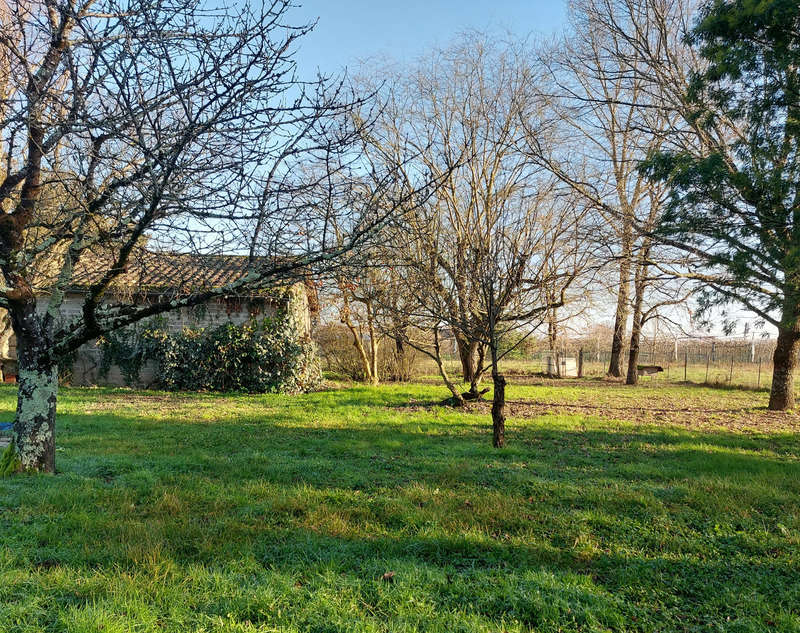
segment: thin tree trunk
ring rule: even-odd
[[[626,385],[636,385],[638,382],[638,363],[640,350],[641,334],[643,326],[643,306],[646,287],[647,264],[642,262],[637,267],[634,285],[634,298],[633,313],[626,381]],[[650,252],[645,252],[643,256],[646,258]]]
[[[379,344],[376,334],[374,320],[374,316],[371,302],[365,302],[368,326],[368,331],[370,338],[370,383],[378,386],[380,377],[379,374],[378,360]]]
[[[779,411],[793,408],[795,403],[793,372],[797,364],[798,350],[800,346],[800,332],[799,323],[795,322],[792,326],[779,328],[777,343],[773,358],[773,376],[768,409]]]
[[[364,347],[361,333],[352,321],[350,314],[349,300],[345,296],[343,300],[343,307],[340,313],[340,322],[346,326],[350,330],[352,337],[352,343],[358,354],[364,374],[365,381],[375,384],[375,380],[372,369],[372,364]]]
[[[459,391],[450,379],[441,357],[441,352],[438,328],[434,328],[434,354],[433,356],[438,368],[440,375],[453,396],[455,403],[459,406],[463,406],[465,402],[463,397]]]
[[[496,369],[494,364],[492,373],[493,383],[492,422],[493,428],[493,445],[496,449],[504,447],[506,443],[505,438],[505,389],[506,381],[503,375],[499,374]]]
[[[558,326],[556,318],[556,312],[555,308],[551,308],[548,312],[548,338],[551,354],[551,358],[554,364],[554,370],[551,372],[551,376],[561,377],[560,358],[558,350]],[[553,301],[552,297],[548,296],[548,301]]]

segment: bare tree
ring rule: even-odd
[[[337,272],[335,285],[338,295],[336,299],[340,321],[350,333],[353,346],[360,361],[364,380],[374,385],[380,383],[379,354],[380,339],[378,335],[375,293],[375,285],[377,281],[373,270],[356,267],[350,267]]]
[[[472,41],[467,45],[459,44],[436,56],[438,75],[416,74],[412,98],[399,101],[398,116],[388,128],[394,139],[406,133],[419,151],[423,169],[449,174],[441,188],[392,227],[393,259],[411,303],[405,305],[417,325],[414,331],[432,333],[421,342],[408,338],[406,342],[432,357],[456,402],[478,396],[476,380],[462,395],[450,378],[441,359],[441,331],[474,344],[479,351],[476,373],[491,369],[493,388],[493,445],[505,446],[505,379],[499,367],[503,357],[547,320],[552,310],[564,304],[566,293],[591,260],[592,252],[580,238],[587,207],[573,195],[565,195],[555,178],[528,157],[523,143],[540,106],[534,89],[537,79],[520,48],[498,48]],[[393,144],[382,139],[375,143],[379,148]],[[418,81],[425,90],[417,90]]]
[[[633,8],[634,0],[579,0],[571,5],[572,34],[559,45],[545,54],[542,60],[551,75],[549,99],[552,123],[560,139],[558,143],[543,144],[537,135],[532,135],[530,146],[532,156],[592,205],[605,221],[609,230],[595,234],[608,250],[608,259],[616,268],[614,283],[607,283],[615,298],[614,322],[608,375],[623,376],[623,356],[627,326],[634,305],[641,305],[655,280],[638,269],[638,263],[650,260],[656,248],[642,233],[643,224],[653,228],[655,218],[664,208],[652,206],[651,201],[663,193],[665,187],[652,183],[639,167],[642,161],[664,143],[665,133],[678,117],[674,110],[660,107],[648,70],[649,60],[631,44],[626,33],[644,28],[644,37],[650,37],[640,15]]]
[[[0,108],[0,157],[0,268],[3,278],[0,306],[8,310],[18,343],[19,387],[13,442],[4,459],[4,470],[53,470],[58,361],[97,336],[152,315],[291,280],[313,271],[329,271],[395,209],[408,203],[384,166],[367,166],[358,145],[371,121],[363,103],[353,98],[341,82],[299,79],[292,54],[309,25],[291,26],[290,2],[275,0],[255,10],[210,9],[193,0],[37,1],[12,3],[0,16],[0,59],[9,61]],[[242,270],[235,282],[198,288],[147,302],[108,300],[108,293],[144,251],[242,255]],[[81,276],[90,279],[79,317],[66,318],[61,312],[64,296]],[[365,171],[372,175],[372,197],[353,185]],[[348,241],[338,244],[331,229],[333,222],[348,227]],[[59,191],[55,207],[45,203],[47,190]]]
[[[442,323],[461,323],[447,332],[456,339],[464,382],[469,383],[468,397],[477,397],[485,368],[485,317],[472,312],[481,288],[476,276],[475,241],[498,208],[514,205],[527,196],[533,196],[539,183],[532,177],[531,162],[520,149],[523,114],[531,111],[536,78],[522,45],[496,42],[481,34],[470,34],[444,50],[439,50],[409,71],[400,71],[385,88],[386,104],[373,140],[373,152],[390,157],[395,146],[410,143],[418,154],[418,162],[406,175],[424,171],[441,180],[442,185],[426,206],[399,228],[396,255],[403,268],[415,270],[411,287],[425,292],[425,301],[435,301],[430,292],[438,293],[435,303],[449,313]],[[430,328],[439,326],[427,317],[427,327],[416,330],[434,333]],[[408,244],[403,234],[412,238]]]
[[[633,298],[631,307],[632,319],[626,379],[626,384],[633,385],[638,383],[639,358],[641,338],[644,327],[651,320],[670,320],[663,312],[667,309],[687,302],[697,288],[686,278],[685,272],[691,264],[691,259],[681,252],[661,244],[654,238],[653,234],[662,218],[666,207],[665,192],[663,188],[655,187],[650,191],[649,210],[637,227],[639,234],[633,262]]]

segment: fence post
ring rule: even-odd
[[[734,362],[735,348],[731,347],[731,358],[728,383],[730,386],[732,383],[732,375]]]
[[[579,379],[583,377],[584,352],[584,348],[580,347],[578,355],[578,369],[577,371]]]
[[[688,357],[688,347],[685,351],[684,358],[684,382],[687,382],[687,377]]]

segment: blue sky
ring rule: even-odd
[[[325,73],[336,73],[346,66],[352,69],[358,65],[359,60],[372,57],[389,57],[399,61],[410,61],[436,45],[445,45],[463,30],[476,29],[513,33],[518,36],[548,36],[562,29],[566,20],[567,0],[298,0],[291,14],[296,22],[319,20],[314,32],[301,40],[296,58],[302,75],[307,76],[318,68]]]

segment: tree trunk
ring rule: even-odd
[[[549,346],[551,354],[551,358],[554,364],[554,369],[549,375],[561,378],[560,361],[560,355],[558,351],[558,327],[556,317],[556,312],[555,308],[551,308],[548,312],[548,336]],[[548,301],[554,301],[554,299],[550,298],[548,294]]]
[[[394,337],[395,349],[395,361],[394,380],[401,382],[407,382],[410,378],[410,374],[406,365],[406,349],[401,337],[403,335],[398,335]]]
[[[457,406],[464,406],[465,402],[460,392],[452,382],[447,373],[446,369],[442,360],[439,333],[438,327],[434,327],[433,331],[434,337],[434,352],[432,356],[436,363],[439,370],[440,375],[453,396],[453,400]]]
[[[646,285],[647,265],[643,263],[637,266],[634,287],[634,298],[633,313],[628,362],[626,381],[626,385],[636,385],[638,382],[638,363],[640,348],[641,334],[643,326],[643,314],[642,314]]]
[[[626,380],[626,385],[636,385],[638,382],[638,361],[640,348],[641,328],[641,315],[634,315],[634,319],[632,327]]]
[[[493,429],[493,446],[496,448],[501,448],[505,446],[505,389],[506,381],[503,375],[498,373],[495,365],[492,373],[493,383],[492,421]]]
[[[770,410],[780,411],[793,408],[795,403],[793,379],[793,372],[797,364],[798,350],[800,346],[800,335],[799,324],[795,322],[793,326],[779,328],[777,343],[773,358],[773,374],[769,405]]]
[[[615,377],[622,377],[622,353],[628,316],[628,305],[631,267],[631,248],[630,237],[623,236],[623,249],[620,260],[619,285],[611,350],[611,356],[607,375]]]
[[[456,336],[456,341],[459,355],[462,367],[462,372],[463,382],[472,384],[475,379],[475,355],[478,343],[474,341],[469,341],[460,336]]]
[[[477,361],[474,367],[471,381],[470,382],[469,395],[475,399],[480,397],[479,389],[484,375],[484,367],[485,349],[483,344],[477,344]]]
[[[365,381],[373,384],[377,384],[377,378],[373,373],[373,365],[364,346],[363,339],[361,334],[360,327],[356,327],[351,318],[350,305],[349,301],[343,293],[343,306],[340,312],[340,322],[346,326],[350,331],[352,336],[352,343],[358,354],[361,363]]]
[[[489,326],[490,342],[489,346],[490,350],[493,385],[492,417],[493,439],[493,446],[496,448],[502,448],[506,445],[505,438],[505,388],[506,382],[504,376],[499,373],[498,362],[498,343],[496,331],[496,319],[493,310],[493,302],[490,301],[489,310]]]
[[[376,335],[373,310],[371,302],[365,302],[368,326],[368,331],[370,338],[370,356],[369,360],[370,366],[370,381],[372,385],[378,385],[380,376],[378,364],[379,342]]]
[[[13,439],[9,451],[9,457],[3,460],[4,470],[55,473],[55,423],[58,382],[58,373],[56,364],[42,364],[41,353],[45,346],[43,341],[29,340],[18,335],[18,385],[17,408],[13,428]]]

